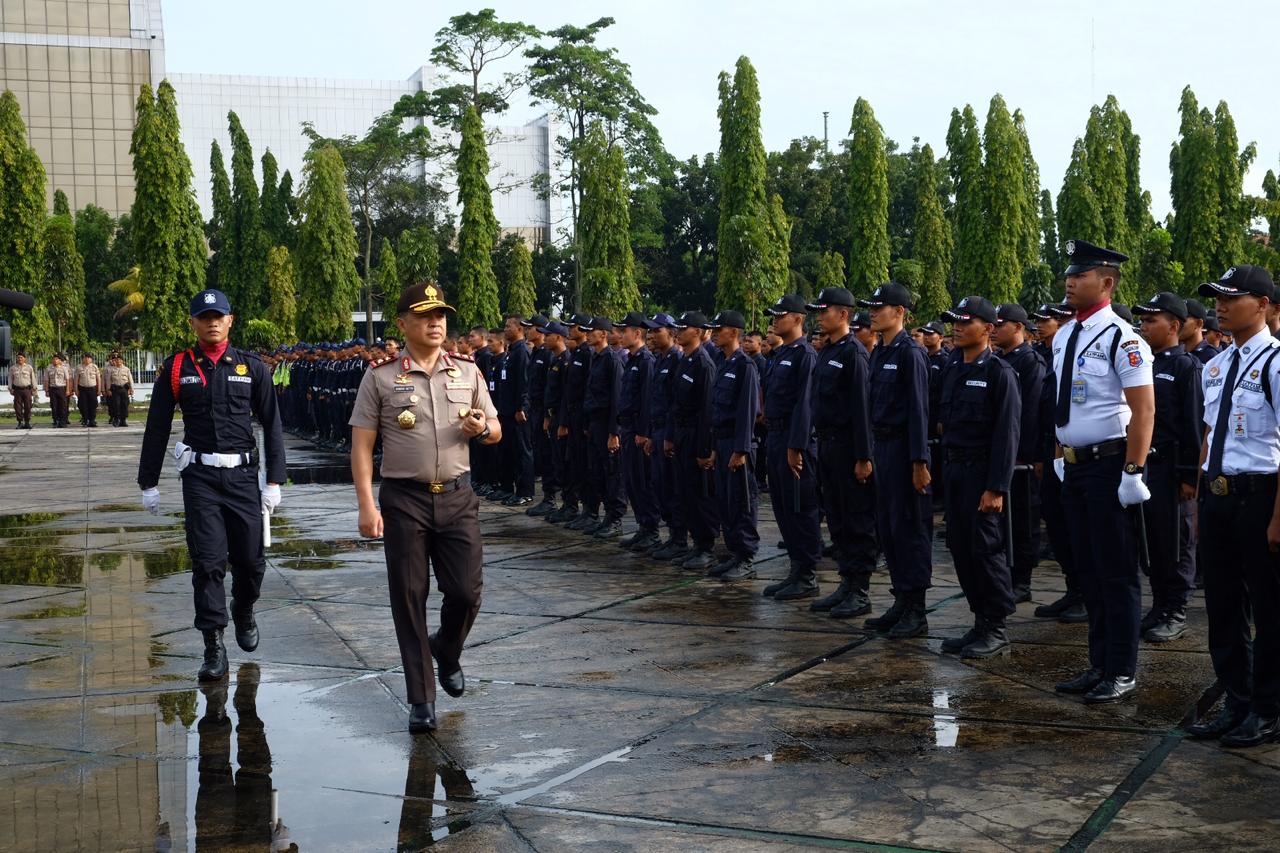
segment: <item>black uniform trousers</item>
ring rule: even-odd
[[[932,494],[919,494],[913,486],[913,471],[905,436],[877,434],[873,452],[875,477],[877,531],[890,573],[893,591],[897,595],[921,594],[931,586],[932,566],[932,533],[933,527]]]
[[[49,386],[49,394],[52,417],[55,424],[68,423],[69,413],[69,405],[68,390],[66,386]]]
[[[77,402],[78,412],[82,420],[89,423],[95,423],[99,403],[98,386],[82,386],[77,388]]]
[[[33,388],[27,387],[25,388],[14,388],[12,394],[14,399],[15,417],[19,426],[30,420],[33,402]]]
[[[531,444],[533,457],[533,469],[536,476],[541,479],[544,498],[550,500],[554,498],[558,490],[558,483],[553,454],[553,439],[543,427],[547,414],[546,409],[535,409],[530,416]]]
[[[645,454],[643,448],[636,446],[634,429],[623,426],[620,433],[620,451],[624,489],[633,511],[638,525],[644,530],[656,530],[660,522],[657,497],[653,485],[653,477],[650,471],[651,466],[657,464],[655,459]]]
[[[743,467],[736,471],[730,471],[728,465],[733,452],[734,438],[729,437],[715,439],[715,477],[719,511],[725,544],[730,553],[742,559],[749,560],[754,558],[759,549],[758,520],[759,493],[754,471],[754,452],[749,452]]]
[[[503,489],[520,497],[532,497],[534,492],[534,459],[532,438],[531,421],[521,423],[513,415],[498,417],[502,432],[502,438],[498,445],[501,460],[498,466],[500,485]],[[537,429],[541,431],[541,424],[539,420]]]
[[[405,674],[408,703],[434,702],[436,690],[431,651],[428,640],[426,604],[430,583],[428,561],[442,595],[435,653],[440,660],[451,664],[459,660],[467,637],[480,609],[482,588],[482,546],[478,520],[479,498],[469,485],[442,494],[432,494],[425,483],[409,479],[384,478],[378,497],[384,522],[385,553],[392,615]]]
[[[202,631],[225,628],[229,620],[225,599],[224,580],[228,563],[232,574],[232,596],[236,607],[248,608],[257,601],[265,571],[262,532],[261,501],[257,467],[246,464],[235,468],[217,468],[191,463],[181,473],[186,539],[191,561],[196,628]]]
[[[587,507],[593,514],[602,503],[605,519],[621,519],[626,513],[627,504],[622,482],[619,454],[608,449],[608,440],[610,433],[617,428],[608,422],[608,417],[593,417],[588,420],[589,450],[589,481]]]
[[[232,722],[228,715],[214,712],[225,707],[225,695],[220,701],[211,697],[206,703],[206,713],[197,724],[198,740],[198,789],[195,805],[196,850],[270,849],[273,827],[271,822],[272,760],[264,725],[256,710],[257,681],[242,671],[238,678],[233,700],[238,719],[235,729],[237,735],[236,758],[239,769],[233,772],[230,755]],[[226,691],[226,686],[211,688]]]
[[[672,536],[679,540],[686,535],[683,500],[678,491],[677,460],[666,457],[663,446],[663,439],[653,439],[653,451],[650,457],[650,471],[660,517],[667,526]]]
[[[720,528],[719,510],[715,492],[713,472],[705,471],[699,467],[697,460],[696,441],[696,428],[692,426],[684,427],[677,425],[675,439],[676,450],[675,467],[677,481],[676,485],[683,510],[683,517],[694,546],[702,550],[710,551],[713,547]]]
[[[1194,588],[1196,565],[1193,535],[1195,502],[1180,500],[1181,475],[1176,468],[1171,455],[1160,454],[1158,459],[1148,458],[1146,466],[1146,481],[1153,497],[1142,505],[1146,527],[1149,561],[1147,573],[1151,587],[1153,603],[1157,608],[1164,606],[1180,608],[1185,606]]]
[[[815,450],[812,444],[802,451],[802,469],[800,478],[795,477],[788,463],[788,431],[784,429],[771,429],[767,435],[768,482],[772,506],[782,539],[786,544],[791,566],[801,571],[814,569],[822,556],[822,541],[819,514]]]
[[[1032,471],[1015,467],[1012,478],[1010,492],[1006,501],[1006,512],[1011,512],[1013,564],[1010,568],[1013,586],[1029,586],[1034,568],[1038,565],[1040,556],[1040,520],[1042,511],[1040,481]]]
[[[854,580],[861,591],[868,590],[869,579],[875,568],[878,551],[874,478],[860,484],[854,473],[856,459],[850,438],[837,431],[829,434],[823,433],[818,436],[818,478],[825,510],[826,522],[836,549],[835,554],[841,577]]]
[[[1136,675],[1141,615],[1141,589],[1139,580],[1137,514],[1140,508],[1121,508],[1117,493],[1124,463],[1124,454],[1116,454],[1097,460],[1066,465],[1062,501],[1075,551],[1076,571],[1088,614],[1090,665],[1108,677]]]
[[[1045,531],[1055,559],[1062,569],[1067,590],[1076,593],[1080,591],[1073,544],[1067,522],[1062,499],[1063,487],[1054,470],[1052,463],[1045,463],[1043,467],[1043,475],[1039,480],[1040,485],[1041,515],[1044,521]]]
[[[553,421],[548,439],[550,447],[552,475],[566,505],[576,505],[579,499],[577,491],[573,486],[568,471],[570,438],[566,437],[560,437],[556,435],[557,428]],[[547,492],[546,483],[544,479],[544,492],[554,497],[554,492]]]
[[[972,612],[977,616],[1001,624],[1014,610],[1011,575],[1006,548],[1006,519],[1003,513],[984,513],[979,511],[981,497],[984,492],[988,460],[951,454],[945,467],[945,486],[947,521],[946,535],[947,545],[952,555],[958,579]],[[1006,500],[1005,513],[1010,510]]]
[[[108,407],[110,416],[115,422],[122,423],[127,420],[129,404],[128,386],[111,385],[108,400]]]
[[[1280,710],[1280,557],[1269,550],[1266,534],[1276,500],[1276,474],[1270,474],[1250,493],[1222,496],[1204,495],[1199,525],[1207,559],[1202,572],[1208,623],[1208,645],[1216,676],[1226,690],[1228,703],[1237,708],[1247,708],[1265,717],[1275,717]]]
[[[564,485],[567,501],[571,488],[574,503],[581,502],[584,507],[591,505],[593,500],[589,479],[589,445],[585,415],[570,419],[569,434],[567,438],[566,477]],[[594,497],[594,504],[598,507],[599,499]]]

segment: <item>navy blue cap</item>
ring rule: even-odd
[[[569,325],[575,325],[585,330],[591,325],[592,320],[592,316],[584,313],[574,313],[569,320]]]
[[[741,313],[733,310],[719,312],[710,322],[709,327],[715,329],[726,327],[736,328],[741,330],[745,329],[745,320]]]
[[[978,296],[966,296],[960,300],[954,308],[943,312],[942,317],[951,322],[965,321],[975,319],[988,323],[995,323],[997,312],[995,305],[985,298]]]
[[[1197,300],[1193,299],[1185,299],[1187,316],[1190,318],[1205,320],[1208,316],[1208,312],[1205,306]]]
[[[814,302],[806,304],[806,308],[811,311],[820,311],[830,306],[847,307],[855,307],[855,299],[850,291],[842,287],[829,287],[823,288]]]
[[[918,330],[924,332],[946,336],[946,329],[943,323],[938,321],[932,321],[919,327]]]
[[[1068,319],[1074,316],[1075,310],[1068,305],[1055,303],[1043,303],[1036,310],[1030,313],[1030,318],[1036,320],[1047,320],[1051,319],[1060,320]]]
[[[519,320],[519,324],[524,327],[529,328],[534,328],[539,330],[549,322],[547,317],[539,313],[535,313],[531,318]]]
[[[1215,314],[1209,314],[1204,321],[1204,329],[1208,331],[1220,331],[1219,322],[1215,312]]]
[[[675,322],[675,328],[682,329],[691,327],[702,329],[708,328],[708,322],[706,318],[702,313],[694,311],[684,312]]]
[[[673,329],[677,327],[676,319],[670,314],[663,312],[658,312],[649,319],[649,324],[648,328],[653,329],[664,328]]]
[[[655,328],[641,311],[632,311],[627,313],[623,319],[613,324],[618,327],[626,327],[646,329]]]
[[[1198,289],[1200,294],[1208,297],[1249,295],[1264,296],[1270,299],[1274,298],[1275,286],[1272,278],[1265,268],[1254,265],[1245,264],[1231,267],[1223,273],[1218,282],[1201,284]]]
[[[614,325],[610,319],[602,316],[596,316],[589,319],[589,323],[583,324],[579,324],[584,331],[613,331]]]
[[[913,307],[915,301],[914,297],[904,285],[896,282],[887,282],[877,287],[870,298],[857,300],[860,307],[880,307],[886,305],[902,306],[909,309]]]
[[[537,329],[544,334],[554,334],[564,336],[568,336],[568,329],[561,323],[557,321],[549,321]]]
[[[1112,303],[1111,307],[1114,313],[1122,319],[1132,325],[1134,322],[1133,315],[1128,306],[1118,303]]]
[[[1064,274],[1068,276],[1083,272],[1101,266],[1114,267],[1118,268],[1120,264],[1128,260],[1128,256],[1117,251],[1097,246],[1084,240],[1068,240],[1065,246],[1066,254],[1071,262]]]
[[[206,289],[195,295],[190,303],[190,316],[195,317],[203,313],[211,311],[230,316],[232,312],[228,298],[222,291],[215,289]]]
[[[1163,312],[1168,313],[1180,320],[1185,321],[1188,315],[1187,301],[1171,292],[1159,292],[1153,296],[1145,303],[1133,306],[1131,311],[1135,314],[1155,314]]]
[[[1020,305],[1016,303],[1008,303],[997,306],[996,316],[997,322],[1013,322],[1025,324],[1028,319],[1028,315],[1025,309]]]
[[[871,322],[869,312],[859,312],[852,317],[850,323],[851,327],[858,328],[871,328]]]
[[[779,316],[791,313],[806,313],[806,304],[798,295],[788,294],[780,297],[774,305],[767,310],[767,313],[775,316]]]

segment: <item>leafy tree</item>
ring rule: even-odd
[[[262,181],[261,204],[261,219],[269,245],[290,247],[296,244],[296,237],[289,211],[289,200],[283,194],[284,187],[278,177],[278,163],[271,151],[267,148],[261,159]]]
[[[828,152],[819,138],[806,137],[793,140],[784,151],[766,152],[766,193],[779,195],[792,226],[790,246],[791,263],[795,269],[816,280],[820,277],[819,266],[825,253],[833,247],[847,248],[851,242],[849,227],[847,158]],[[896,186],[892,169],[894,161],[890,158],[890,235],[894,235],[895,194]]]
[[[436,281],[440,262],[440,253],[436,235],[429,227],[419,226],[403,233],[399,239],[398,264],[401,288],[425,281]]]
[[[916,308],[917,314],[930,320],[952,306],[947,284],[951,268],[953,248],[952,235],[944,215],[938,191],[938,179],[931,146],[925,145],[919,153],[915,171],[917,183],[916,219],[913,230],[915,259],[920,265]]]
[[[1023,211],[1023,218],[1019,248],[1019,261],[1024,272],[1039,263],[1042,240],[1042,225],[1039,208],[1040,200],[1040,183],[1038,166],[1032,153],[1024,116],[1021,110],[1017,109],[1013,114],[1013,122],[1023,160],[1023,184],[1025,197]]]
[[[1059,301],[1055,275],[1053,270],[1047,263],[1039,262],[1026,270],[1024,274],[1022,289],[1017,301],[1029,311],[1034,310],[1042,304]]]
[[[978,134],[976,117],[971,106],[966,105],[963,111],[953,109],[947,136],[948,157],[955,197],[952,220],[955,237],[955,247],[952,292],[966,295],[979,293],[983,287],[984,213],[983,167],[981,141]]]
[[[357,247],[345,183],[345,171],[341,156],[333,146],[313,147],[306,154],[304,169],[305,182],[301,199],[302,220],[299,233],[299,279],[306,284],[302,289],[298,312],[298,332],[303,339],[313,341],[340,340],[349,336],[352,328],[351,313],[360,294],[360,281],[355,269]]]
[[[528,318],[536,311],[536,292],[532,256],[523,240],[519,240],[513,248],[505,290],[505,312],[516,313]]]
[[[457,170],[460,204],[462,208],[461,223],[458,235],[459,275],[456,307],[459,323],[465,327],[480,324],[490,327],[496,326],[501,319],[496,278],[492,269],[491,251],[498,233],[498,224],[493,212],[492,195],[488,184],[489,162],[482,122],[474,107],[468,107],[463,118]]]
[[[884,135],[870,105],[865,99],[858,98],[853,112],[849,150],[849,197],[851,244],[849,255],[849,288],[857,295],[864,295],[888,279],[890,254],[888,230],[888,185]]]
[[[1133,249],[1128,223],[1127,206],[1127,155],[1121,111],[1114,95],[1109,95],[1102,107],[1093,106],[1087,125],[1084,142],[1088,157],[1089,179],[1103,227],[1100,244],[1127,253]]]
[[[1201,109],[1190,86],[1183,89],[1179,110],[1181,117],[1178,141],[1174,143],[1170,155],[1170,195],[1175,214],[1172,223],[1172,257],[1183,265],[1185,291],[1197,287],[1199,283],[1213,279],[1223,271],[1214,265],[1221,256],[1219,243],[1224,232],[1219,181],[1218,133],[1211,112]]]
[[[220,289],[225,286],[220,273],[220,268],[227,258],[223,251],[232,208],[231,184],[225,166],[222,150],[216,138],[211,144],[210,162],[211,182],[211,198],[212,204],[211,217],[205,224],[205,232],[212,254],[208,264],[207,286]]]
[[[1150,193],[1142,190],[1140,176],[1140,137],[1132,132],[1132,124],[1127,112],[1121,110],[1119,114],[1126,166],[1126,216],[1129,232],[1135,239],[1140,239],[1154,223],[1150,212],[1151,200]]]
[[[1243,195],[1243,179],[1256,156],[1256,145],[1251,143],[1239,151],[1235,124],[1225,101],[1220,101],[1216,108],[1213,121],[1215,141],[1214,154],[1217,165],[1220,220],[1215,254],[1211,256],[1211,270],[1222,271],[1239,262],[1244,254],[1244,241],[1250,225],[1252,205]]]
[[[581,263],[584,269],[582,304],[583,310],[606,316],[616,316],[639,305],[640,299],[634,276],[634,260],[630,237],[629,205],[626,168],[620,146],[608,144],[602,130],[597,127],[589,133],[581,164],[584,190],[581,217]]]
[[[42,252],[46,216],[45,171],[39,157],[29,144],[26,130],[16,96],[6,89],[0,99],[0,212],[0,288],[35,294],[39,290],[43,277]],[[52,343],[52,323],[38,304],[35,312],[23,312],[4,309],[2,313],[11,325],[14,342],[30,350],[45,349]]]
[[[1265,199],[1268,203],[1265,207],[1263,212],[1268,224],[1268,235],[1272,246],[1280,246],[1280,182],[1273,171],[1269,169],[1263,179],[1262,186]]]
[[[399,272],[396,255],[392,245],[389,241],[385,241],[381,247],[379,261],[372,277],[372,288],[374,292],[375,298],[385,303],[394,304],[401,290]]]
[[[174,233],[176,239],[177,269],[172,295],[175,301],[172,310],[178,312],[174,322],[183,329],[179,338],[172,343],[187,339],[190,330],[186,322],[191,298],[206,286],[208,248],[203,233],[201,215],[193,188],[193,170],[181,140],[181,131],[175,90],[167,80],[162,80],[156,92],[156,108],[166,148],[172,161],[172,167],[176,172],[176,227]]]
[[[262,220],[261,198],[254,174],[254,160],[250,141],[237,115],[233,111],[228,113],[229,132],[232,146],[231,168],[232,200],[225,231],[224,246],[225,261],[219,261],[219,276],[226,292],[236,310],[246,316],[257,316],[265,305],[265,275],[266,255],[270,245]]]
[[[62,189],[55,190],[53,204],[53,216],[70,216],[71,212],[68,198]]]
[[[1052,195],[1048,189],[1043,189],[1040,194],[1039,202],[1040,218],[1040,228],[1042,236],[1040,251],[1040,261],[1049,268],[1051,275],[1055,276],[1065,269],[1058,237],[1057,222],[1054,211]]]
[[[1128,286],[1121,301],[1132,304],[1142,301],[1161,291],[1180,292],[1184,295],[1195,295],[1184,287],[1182,266],[1172,259],[1172,235],[1159,225],[1154,225],[1143,233],[1133,259],[1131,274],[1122,277],[1122,286]]]
[[[1105,243],[1105,229],[1097,200],[1093,192],[1087,148],[1083,139],[1077,138],[1074,144],[1071,158],[1058,199],[1058,235],[1065,250],[1066,242],[1078,239],[1097,244]]]
[[[84,270],[81,258],[76,248],[74,227],[70,215],[51,216],[46,225],[42,260],[44,273],[43,282],[38,298],[46,308],[54,325],[55,343],[60,351],[65,343],[74,346],[81,346],[87,343],[84,324],[85,294]]]
[[[816,286],[820,290],[829,287],[845,287],[846,283],[844,260],[842,255],[837,252],[824,252],[821,258],[818,269]]]
[[[432,63],[437,67],[462,75],[465,82],[439,88],[430,95],[434,114],[441,118],[451,117],[454,129],[459,129],[465,106],[470,105],[481,115],[502,113],[508,108],[508,99],[528,81],[528,71],[524,70],[504,73],[497,82],[482,87],[480,78],[488,67],[511,56],[542,34],[536,27],[516,21],[500,21],[492,8],[486,8],[477,13],[466,13],[450,17],[448,25],[436,32],[436,43],[431,52]]]
[[[117,224],[107,211],[90,203],[75,214],[74,223],[76,248],[83,262],[85,283],[84,316],[87,334],[90,340],[103,341],[113,338],[112,317],[116,301],[107,290],[107,286],[116,276],[111,257],[111,240]]]
[[[297,330],[298,310],[296,288],[297,275],[292,257],[287,247],[280,245],[269,250],[266,269],[269,305],[267,309],[265,319],[272,323],[279,333],[274,343],[293,342],[298,341]]]
[[[1023,179],[1024,156],[1017,132],[1003,97],[997,94],[992,98],[984,128],[983,141],[985,156],[983,179],[984,193],[984,228],[982,276],[976,293],[986,296],[997,304],[1014,301],[1021,289],[1023,268],[1020,251],[1023,244],[1024,224],[1030,216],[1025,210],[1028,200]]]
[[[141,268],[136,266],[120,279],[112,282],[106,287],[110,292],[115,293],[123,297],[123,302],[114,314],[114,319],[121,320],[140,313],[145,310],[145,297],[141,288]]]

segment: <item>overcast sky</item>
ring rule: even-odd
[[[1010,106],[1023,108],[1043,185],[1057,195],[1075,136],[1083,134],[1090,106],[1114,92],[1142,138],[1142,178],[1158,217],[1168,212],[1168,149],[1177,136],[1179,92],[1190,83],[1202,106],[1228,101],[1242,144],[1256,140],[1260,152],[1245,189],[1258,193],[1262,176],[1280,158],[1280,112],[1276,105],[1274,42],[1280,11],[1276,0],[1239,0],[1230,4],[1174,0],[1039,2],[1032,0],[877,0],[784,0],[612,0],[542,0],[536,3],[489,1],[501,18],[522,20],[548,30],[563,23],[587,24],[606,14],[618,20],[600,39],[630,64],[636,85],[658,112],[655,122],[669,151],[681,159],[717,150],[716,77],[742,54],[750,57],[760,77],[764,142],[771,151],[802,135],[822,136],[822,111],[829,111],[831,145],[846,134],[855,98],[868,98],[887,134],[906,149],[917,135],[942,155],[951,107],[972,103],[982,123],[992,93],[1001,92]],[[167,68],[175,72],[404,79],[427,61],[435,32],[452,15],[484,8],[481,4],[418,0],[220,0],[215,4],[170,0],[164,4]],[[541,112],[526,101],[516,101],[506,120],[519,125]]]

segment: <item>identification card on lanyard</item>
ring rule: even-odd
[[[1071,400],[1072,404],[1084,404],[1087,400],[1087,382],[1083,379],[1078,378],[1072,381]]]

